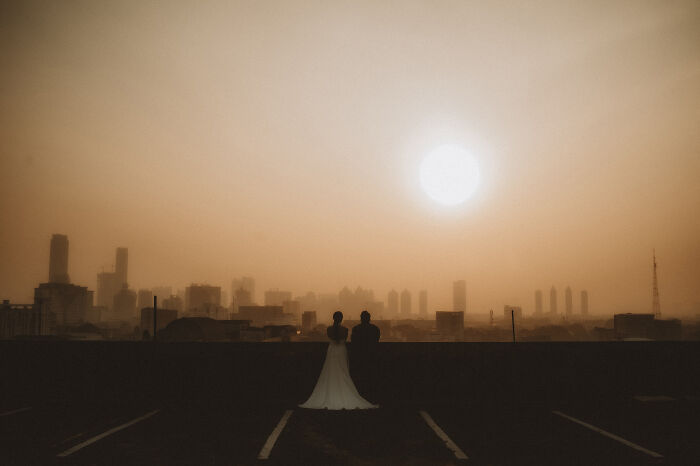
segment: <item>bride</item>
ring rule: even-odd
[[[338,311],[333,314],[334,324],[327,329],[327,334],[330,340],[324,364],[314,390],[306,402],[298,406],[303,408],[336,410],[347,409],[362,409],[379,408],[373,404],[366,400],[360,395],[351,378],[349,372],[347,352],[345,341],[348,335],[348,329],[340,325],[344,315]]]

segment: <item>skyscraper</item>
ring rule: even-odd
[[[50,250],[49,277],[49,283],[70,283],[68,272],[68,253],[69,243],[66,235],[58,234],[54,234],[51,239]]]
[[[247,276],[243,276],[243,277],[232,280],[231,289],[231,295],[235,301],[236,292],[241,288],[247,291],[249,296],[249,303],[243,304],[241,305],[250,305],[255,302],[255,281],[253,277]],[[234,307],[235,306],[239,305],[234,303]]]
[[[571,315],[573,311],[573,300],[572,291],[571,289],[568,285],[565,291],[565,312],[567,316]]]
[[[116,283],[119,291],[122,289],[124,285],[128,283],[127,277],[128,263],[128,249],[123,247],[116,248],[116,266],[115,264]]]
[[[404,289],[401,293],[400,302],[400,312],[402,316],[410,316],[412,310],[411,299],[411,295],[408,290]]]
[[[581,306],[581,314],[585,316],[586,315],[588,315],[588,293],[586,290],[582,290],[581,293],[580,297],[581,301],[580,300]]]
[[[419,315],[423,317],[427,316],[428,312],[427,297],[427,291],[422,289],[419,293]]]
[[[99,306],[103,306],[111,310],[114,305],[114,296],[122,290],[127,283],[128,255],[128,248],[116,248],[116,266],[114,272],[102,272],[97,274],[97,301]]]
[[[250,291],[242,287],[240,287],[235,290],[235,294],[233,300],[233,312],[236,314],[241,306],[249,306],[253,305],[251,298]]]
[[[536,290],[535,293],[535,315],[541,315],[543,311],[543,302],[542,291],[540,290]]]
[[[557,294],[556,290],[554,286],[553,285],[550,291],[550,313],[553,314],[557,314]]]
[[[113,309],[113,299],[116,293],[121,290],[117,287],[116,278],[116,274],[113,272],[102,272],[97,274],[97,302],[98,306],[102,306],[108,309]]]
[[[388,293],[387,308],[389,318],[394,318],[397,316],[399,308],[399,300],[398,293],[393,289]]]
[[[204,284],[192,284],[186,288],[185,312],[194,317],[209,317],[216,318],[221,302],[221,287],[212,286]]]
[[[463,280],[460,280],[453,282],[453,312],[462,312],[466,313],[467,302],[466,297],[466,282]]]

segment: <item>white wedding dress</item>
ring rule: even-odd
[[[347,409],[365,409],[378,408],[379,406],[371,403],[363,398],[359,393],[352,380],[349,372],[347,350],[345,340],[336,341],[330,340],[324,364],[314,390],[306,402],[298,406],[303,408],[336,410]]]

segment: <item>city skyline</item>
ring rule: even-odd
[[[218,307],[236,313],[239,306],[259,306],[255,298],[256,279],[248,275],[232,279],[230,300],[222,287],[202,282],[190,282],[182,288],[169,286],[137,287],[128,285],[128,247],[116,247],[115,272],[98,272],[97,277],[97,286],[91,293],[91,301],[100,308],[110,311],[119,307],[118,301],[127,303],[127,308],[134,308],[128,314],[152,305],[154,296],[160,296],[162,303],[172,299],[180,300],[176,308],[195,315],[209,316],[211,308],[220,319],[229,319],[228,313],[219,314]],[[428,310],[427,290],[418,290],[418,311],[413,312],[410,290],[404,289],[400,294],[392,288],[385,301],[375,299],[374,290],[357,287],[354,292],[345,285],[338,293],[333,304],[325,309],[347,310],[349,318],[354,318],[359,309],[370,310],[380,319],[393,319],[409,317],[425,317],[446,309],[438,307]],[[323,297],[332,297],[334,293],[325,293],[309,290],[305,294],[276,288],[264,289],[262,305],[267,306],[294,307],[297,318],[301,318],[301,311],[318,311]],[[68,248],[69,241],[67,235],[53,234],[50,241],[50,251],[48,263],[48,280],[43,283],[74,285],[70,280],[68,272],[69,253]],[[572,288],[567,285],[565,292],[565,310],[560,313],[558,309],[558,297],[555,285],[550,289],[549,308],[548,316],[579,317],[589,316],[588,299],[588,290],[580,290],[580,302],[578,308],[574,309]],[[468,315],[468,297],[466,280],[457,280],[452,283],[452,311]],[[526,316],[543,317],[543,306],[542,291],[538,289],[535,293],[533,308],[525,304]],[[656,257],[654,252],[653,261],[652,309],[657,317],[661,317],[660,310],[656,309],[658,300],[656,269]],[[194,298],[197,302],[192,301],[190,290],[195,290],[201,298]],[[472,315],[486,314],[477,310]],[[596,313],[598,317],[606,313]],[[215,297],[209,299],[203,296]],[[507,309],[513,306],[505,305]],[[493,317],[491,308],[489,314]]]
[[[332,290],[370,284],[379,297],[393,289],[429,290],[431,305],[451,309],[450,281],[466,279],[471,307],[483,310],[532,301],[532,290],[556,285],[561,299],[566,285],[588,289],[597,309],[604,312],[649,310],[650,252],[656,247],[663,314],[694,315],[700,305],[700,235],[697,175],[700,171],[697,128],[700,10],[696,2],[680,2],[668,7],[650,1],[617,5],[465,5],[427,9],[415,4],[399,11],[370,3],[314,9],[300,1],[279,4],[281,15],[270,15],[262,5],[216,5],[191,19],[186,4],[175,2],[165,11],[152,4],[123,3],[114,8],[67,3],[45,8],[40,3],[22,2],[5,7],[0,23],[11,39],[0,44],[6,66],[1,77],[3,96],[0,211],[10,227],[0,231],[0,297],[26,303],[35,284],[45,280],[46,238],[57,232],[71,237],[70,280],[93,287],[96,271],[111,271],[114,247],[125,245],[130,250],[130,282],[139,287],[167,284],[180,288],[192,281],[228,286],[232,278],[244,274],[256,277],[259,289]],[[444,206],[425,193],[421,183],[421,161],[444,144],[460,144],[478,163],[480,179],[470,198],[458,205]]]

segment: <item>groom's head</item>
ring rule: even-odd
[[[369,323],[370,321],[371,316],[369,312],[365,310],[360,314],[362,324],[363,323]]]

